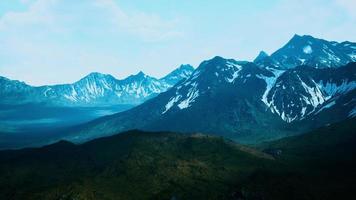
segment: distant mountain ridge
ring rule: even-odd
[[[95,72],[90,74],[76,82],[72,84],[67,84],[48,86],[33,87],[19,81],[13,81],[3,77],[0,78],[0,95],[1,99],[0,102],[6,104],[15,104],[40,102],[57,105],[76,106],[97,106],[104,105],[127,104],[139,104],[155,96],[160,93],[165,91],[184,78],[188,77],[194,69],[191,65],[184,65],[174,71],[163,78],[159,79],[149,76],[140,71],[137,75],[132,75],[122,80],[119,80],[110,75]]]

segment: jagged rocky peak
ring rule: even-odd
[[[255,79],[259,77],[269,77],[274,76],[274,71],[269,70],[265,68],[262,68],[255,64],[255,63],[243,61],[239,61],[232,59],[226,59],[220,56],[217,56],[209,60],[203,61],[199,66],[194,72],[192,76],[188,79],[185,85],[189,82],[193,83],[197,80],[202,82],[206,85],[217,85],[244,84],[248,82],[252,79]]]
[[[211,63],[226,62],[228,59],[221,56],[214,56],[214,57],[208,60],[206,61],[210,63]]]
[[[78,81],[79,82],[87,80],[101,80],[108,79],[115,80],[117,79],[112,76],[113,75],[107,74],[105,74],[97,72],[93,72],[89,74]]]
[[[143,71],[139,71],[136,75],[137,76],[145,76],[146,75]]]
[[[89,74],[85,77],[100,77],[98,78],[102,77],[109,76],[109,75],[97,72],[93,72]]]
[[[321,43],[325,42],[330,43],[338,43],[336,42],[329,42],[329,41],[317,38],[314,37],[310,35],[301,35],[295,34],[288,42],[286,45],[286,46],[290,46],[288,47],[293,48],[302,47],[302,46],[307,44],[312,45],[316,43]]]
[[[320,43],[324,42],[323,41],[319,39],[314,38],[311,36],[306,35],[302,36],[296,34],[296,35],[292,36],[294,37],[288,41],[286,45],[285,45],[270,56],[277,58],[282,57],[286,58],[288,57],[295,56],[297,57],[302,55],[306,56],[303,54],[309,55],[315,53],[316,48],[319,48]]]
[[[192,65],[188,64],[184,64],[180,65],[181,66],[177,69],[181,70],[185,70],[192,71],[194,70],[194,67]]]
[[[287,43],[286,47],[290,49],[293,49],[300,52],[297,53],[312,54],[313,52],[313,48],[314,46],[314,50],[319,48],[319,44],[320,46],[322,42],[323,43],[327,42],[327,41],[315,38],[311,36],[307,35],[300,36],[300,35],[295,34],[291,40]]]
[[[253,62],[258,62],[270,56],[264,51],[260,51],[260,52],[256,58],[255,58]]]
[[[105,76],[105,74],[98,72],[91,72],[91,73],[86,76],[89,77],[101,77]]]
[[[180,80],[185,79],[187,79],[192,74],[194,70],[193,66],[192,66],[188,64],[182,64],[181,66],[176,69],[172,71],[172,72],[160,79],[162,81],[167,84],[172,85],[173,85],[177,84]]]
[[[215,56],[215,57],[209,60],[206,60],[201,63],[197,69],[199,71],[205,70],[206,71],[215,71],[219,72],[220,71],[225,72],[231,70],[233,70],[232,71],[241,69],[242,66],[247,64],[250,62],[244,61],[239,61],[232,59],[224,58],[220,56]]]
[[[318,39],[313,37],[314,36],[308,35],[304,35],[294,34],[294,35],[290,41],[294,41],[307,40],[313,40]]]
[[[141,77],[139,78],[143,77],[143,78],[148,76],[142,71],[140,71],[135,75],[132,76],[137,77]]]
[[[147,75],[142,71],[139,71],[137,74],[131,75],[124,79],[123,81],[140,81],[148,79],[156,79]]]
[[[216,56],[211,59],[203,61],[199,66],[197,69],[200,70],[220,70],[224,68],[225,68],[228,63],[234,63],[238,62],[232,59],[226,59],[220,56]]]
[[[194,70],[193,66],[189,64],[182,64],[182,65],[167,75],[166,77],[170,76],[174,76],[186,78],[191,75]]]
[[[176,74],[183,78],[187,78],[191,75],[194,70],[193,66],[189,64],[182,64],[178,69],[174,71],[174,72],[178,73]]]

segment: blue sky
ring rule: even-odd
[[[138,1],[120,0],[0,0],[0,75],[21,80],[33,85],[64,83],[74,82],[89,73],[94,71],[111,74],[119,78],[134,74],[141,70],[150,75],[160,77],[182,64],[189,63],[196,67],[200,62],[216,55],[243,60],[252,60],[262,50],[271,53],[284,44],[296,33],[301,35],[308,34],[324,39],[340,41],[356,41],[356,13],[352,11],[356,6],[356,0],[271,0],[267,1],[253,0],[248,1],[238,0],[144,0]]]

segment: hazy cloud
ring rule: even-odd
[[[131,13],[123,11],[119,6],[114,0],[96,0],[95,5],[103,9],[103,11],[108,13],[112,22],[114,26],[117,26],[118,30],[123,30],[136,35],[140,37],[146,41],[150,41],[154,42],[167,39],[172,38],[179,36],[183,34],[182,32],[176,29],[179,23],[179,19],[173,19],[167,20],[162,18],[156,14],[153,14],[141,12],[133,12]]]

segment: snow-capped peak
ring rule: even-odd
[[[321,39],[315,38],[311,36],[306,35],[302,36],[296,35],[285,45],[279,49],[270,56],[270,59],[276,63],[281,68],[287,69],[296,67],[300,65],[306,65],[318,68],[327,68],[331,67],[333,68],[342,66],[347,64],[355,60],[356,54],[355,50],[356,46],[356,43],[346,42],[340,43],[332,41],[328,41]]]
[[[173,85],[174,85],[179,81],[183,79],[186,79],[193,73],[194,69],[191,65],[187,64],[184,64],[179,67],[164,77],[160,79],[162,81],[168,84]]]

